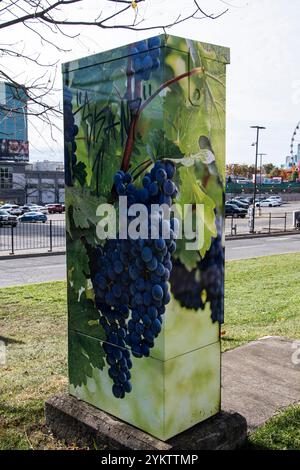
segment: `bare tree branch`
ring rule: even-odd
[[[106,11],[102,4],[94,17],[90,19],[88,9],[84,10],[82,17],[78,19],[78,9],[86,5],[88,0],[0,0],[0,29],[5,30],[18,27],[23,28],[32,35],[37,37],[43,48],[46,44],[52,47],[59,53],[70,52],[67,48],[61,46],[62,38],[74,39],[80,36],[80,28],[87,26],[99,29],[122,29],[138,31],[160,30],[165,33],[170,28],[190,20],[197,20],[206,19],[215,20],[226,13],[227,9],[217,14],[206,13],[199,5],[199,0],[193,0],[193,11],[184,14],[180,13],[165,24],[156,24],[148,25],[140,10],[147,0],[102,0],[108,8]],[[27,52],[25,39],[20,41],[8,43],[0,42],[0,57],[6,61],[0,68],[0,78],[13,86],[16,91],[21,90],[19,98],[20,104],[16,109],[12,109],[9,105],[1,103],[0,108],[2,112],[26,113],[30,116],[36,116],[46,125],[50,127],[59,128],[55,121],[63,115],[57,104],[50,104],[51,98],[59,91],[54,88],[57,61],[48,62],[46,57],[43,61],[43,50],[37,54],[31,54]],[[33,67],[47,68],[46,72],[36,74],[35,78],[25,79],[21,84],[18,77],[27,71],[26,62]],[[14,57],[23,62],[23,70],[19,67],[16,73],[7,64]],[[77,32],[71,34],[67,33],[67,28],[77,27]],[[132,10],[132,19],[128,21],[129,10]],[[112,4],[116,7],[113,13]],[[185,10],[185,4],[181,9]],[[32,74],[29,69],[28,74]]]

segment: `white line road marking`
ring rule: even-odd
[[[261,244],[257,244],[255,245],[247,245],[234,247],[230,247],[231,250],[244,249],[257,247],[261,247]]]
[[[268,238],[268,241],[275,241],[273,242],[280,241],[287,241],[287,238],[285,237],[275,237],[273,238]]]

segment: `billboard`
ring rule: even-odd
[[[0,160],[9,160],[25,162],[29,161],[29,142],[25,141],[10,139],[0,139]]]
[[[17,88],[7,83],[0,83],[0,160],[25,161],[29,160],[28,128],[27,117],[27,103],[26,96],[21,88]]]

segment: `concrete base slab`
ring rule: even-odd
[[[222,409],[226,411],[233,411],[242,414],[247,420],[248,428],[250,432],[263,424],[279,410],[292,404],[300,402],[300,364],[293,358],[300,357],[300,352],[297,356],[296,348],[300,349],[300,340],[297,345],[295,341],[286,339],[281,337],[269,336],[247,344],[222,354]]]
[[[246,421],[239,413],[222,412],[165,442],[158,439],[76,398],[65,394],[66,395],[54,396],[45,402],[46,422],[55,436],[69,443],[76,443],[80,446],[88,446],[92,448],[105,446],[110,450],[167,450],[233,450],[241,447],[246,443],[247,429]]]

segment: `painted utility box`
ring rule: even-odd
[[[224,302],[224,258],[223,209],[225,173],[225,78],[229,55],[229,49],[178,37],[162,35],[68,63],[63,65],[67,248],[67,267],[70,393],[79,398],[165,441],[220,411],[220,324],[223,320]],[[121,216],[119,196],[126,197],[126,207],[131,208],[137,203],[145,206],[145,219],[149,225],[145,236],[128,236],[130,222],[135,220],[131,213],[127,226]],[[177,205],[179,213],[168,221],[159,212],[156,218],[149,210],[154,204]],[[195,241],[183,231],[185,207],[189,207],[194,234],[201,234],[193,249],[188,249],[188,242]],[[149,234],[156,219],[159,230],[169,228],[169,237],[160,232],[154,240]],[[104,214],[103,204],[116,209],[116,216]],[[112,230],[114,220],[118,220],[115,236]],[[106,229],[108,238],[102,236]]]

